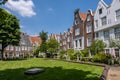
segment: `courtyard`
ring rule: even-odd
[[[15,60],[9,61],[0,61],[0,80],[99,80],[99,78],[104,68],[102,67],[90,65],[81,64],[66,62],[54,60],[46,59],[37,58],[33,58],[31,59],[18,60],[14,61]],[[24,71],[29,70],[27,69],[31,69],[32,68],[42,68],[46,71],[45,72],[35,75],[24,75]]]

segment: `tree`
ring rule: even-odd
[[[58,51],[59,45],[58,41],[55,39],[49,39],[47,42],[47,49],[48,51],[51,55],[52,57],[54,52],[55,53]]]
[[[46,42],[45,42],[41,44],[40,47],[40,52],[46,53],[47,51],[47,46]]]
[[[33,52],[34,55],[37,56],[39,55],[40,47],[41,46],[39,46],[35,48]]]
[[[91,44],[90,49],[90,50],[92,54],[96,54],[100,52],[104,51],[104,49],[106,46],[106,44],[101,40],[96,40]]]
[[[0,5],[4,4],[9,0],[0,0]]]
[[[42,39],[42,43],[46,42],[46,41],[48,37],[47,33],[48,35],[48,33],[43,31],[43,29],[39,34],[40,38]]]
[[[9,45],[14,45],[12,46],[16,45],[19,45],[20,37],[20,32],[19,21],[16,17],[4,10],[5,9],[0,8],[0,44],[2,44],[2,48],[1,55],[3,60],[3,52],[5,48]]]

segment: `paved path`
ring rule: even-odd
[[[109,71],[108,72],[107,80],[120,80],[120,67],[110,67]]]

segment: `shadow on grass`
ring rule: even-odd
[[[35,75],[31,76],[33,75],[24,75],[24,71],[28,70],[27,69],[27,68],[10,69],[0,71],[0,80],[99,80],[99,75],[93,73],[89,71],[78,70],[74,69],[64,69],[61,67],[52,67],[54,68],[48,67],[43,67],[44,70],[45,68],[45,72]]]
[[[6,59],[2,61],[18,61],[27,60],[27,58],[16,58],[14,59]]]

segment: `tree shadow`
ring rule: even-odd
[[[93,73],[89,71],[86,71],[74,69],[64,69],[61,67],[52,67],[54,68],[48,67],[38,67],[36,68],[41,68],[45,69],[45,72],[35,75],[26,75],[25,76],[24,71],[28,70],[28,68],[24,68],[12,69],[8,69],[0,71],[0,80],[99,80],[99,77],[100,75]],[[30,67],[33,68],[35,67]]]

